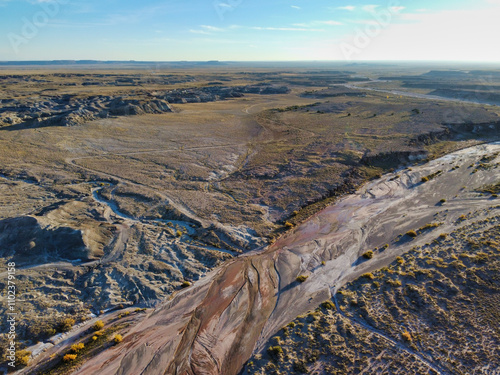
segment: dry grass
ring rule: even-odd
[[[418,374],[429,374],[429,368],[426,363],[411,355],[406,350],[417,353],[431,363],[451,373],[464,374],[473,372],[487,374],[500,366],[499,360],[492,349],[500,345],[500,314],[498,308],[500,301],[500,280],[498,276],[500,268],[500,217],[494,215],[493,210],[488,218],[466,225],[445,236],[441,236],[431,245],[416,248],[383,269],[361,277],[340,290],[336,297],[344,317],[330,309],[331,303],[325,304],[307,316],[298,318],[287,326],[274,338],[270,340],[269,345],[279,343],[283,351],[283,356],[277,359],[264,353],[254,356],[246,365],[244,374],[285,373],[307,373],[320,368],[326,373],[339,374],[356,374],[363,370],[371,373]]]

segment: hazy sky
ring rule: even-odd
[[[497,40],[500,33],[500,0],[445,0],[353,1],[309,0],[46,0],[0,0],[0,60],[43,60],[66,59],[133,60],[173,61],[178,60],[433,60],[500,61],[500,51]]]

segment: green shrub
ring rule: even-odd
[[[75,322],[75,320],[71,318],[67,318],[63,320],[62,320],[60,324],[60,330],[64,332],[68,331],[74,326]]]
[[[118,334],[116,335],[115,336],[113,340],[115,344],[118,344],[122,342],[123,340],[123,339],[122,335]]]
[[[49,328],[45,331],[45,335],[48,337],[51,337],[55,335],[56,334],[56,330],[53,328]]]
[[[442,173],[442,171],[440,170],[436,172],[427,176],[422,177],[421,180],[424,183],[429,181],[433,179]]]
[[[75,344],[71,345],[71,350],[73,353],[77,353],[82,350],[83,350],[85,346],[84,343],[77,343],[79,344]]]
[[[442,223],[429,223],[419,228],[419,231],[425,231],[423,230],[433,229],[438,227],[442,225]]]
[[[76,354],[67,354],[63,357],[63,361],[66,362],[70,362],[76,360],[77,356]]]
[[[411,230],[407,232],[406,235],[413,238],[417,237],[417,234],[415,230]]]
[[[20,350],[15,352],[15,361],[16,365],[24,366],[28,366],[29,362],[31,358],[31,352],[26,350]]]
[[[372,259],[374,255],[373,251],[370,250],[368,251],[362,255],[365,259]]]
[[[104,326],[104,323],[100,320],[98,321],[93,325],[93,329],[96,331],[100,331]]]
[[[272,346],[274,347],[269,347],[267,350],[268,354],[273,358],[276,359],[280,358],[283,354],[283,350],[281,346]]]
[[[325,301],[320,305],[324,308],[328,310],[332,310],[335,309],[335,306],[333,302],[329,300]]]
[[[405,341],[409,342],[413,341],[412,340],[411,334],[407,331],[405,331],[402,335]]]
[[[401,281],[397,280],[388,279],[387,278],[386,283],[389,284],[394,287],[397,287],[402,285]]]
[[[305,282],[308,278],[308,276],[306,275],[301,275],[297,277],[296,280],[296,281],[301,283]]]

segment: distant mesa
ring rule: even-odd
[[[30,61],[0,61],[0,66],[46,66],[55,65],[59,66],[64,65],[143,65],[160,64],[165,66],[178,65],[192,66],[201,65],[227,65],[228,63],[217,61],[219,60],[203,61],[179,61],[165,62],[143,61],[137,61],[133,60],[125,61],[79,60],[32,60]]]
[[[11,125],[39,127],[54,126],[71,126],[80,125],[87,122],[112,116],[132,116],[146,114],[160,114],[172,112],[171,104],[198,103],[210,102],[242,97],[246,94],[258,94],[262,95],[287,94],[291,90],[286,86],[279,86],[267,84],[258,84],[235,87],[226,87],[218,85],[212,85],[208,87],[169,90],[140,95],[106,96],[101,95],[86,97],[81,97],[74,95],[63,95],[50,97],[43,101],[31,102],[24,102],[20,100],[4,100],[0,102],[3,106],[0,110],[0,126],[6,126],[12,130],[16,130]],[[113,86],[136,85],[134,78],[119,78],[114,81]],[[103,85],[101,81],[83,81],[82,86]]]

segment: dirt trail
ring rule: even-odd
[[[409,91],[396,90],[392,89],[382,89],[364,86],[363,84],[369,84],[379,82],[388,82],[390,81],[376,80],[371,81],[361,82],[355,84],[340,84],[342,86],[353,89],[361,90],[365,90],[375,92],[390,94],[398,96],[402,96],[421,99],[425,99],[435,101],[441,101],[458,103],[469,104],[478,104],[490,106],[498,106],[490,103],[486,103],[476,100],[468,100],[452,98],[447,97],[428,94],[422,94]]]
[[[488,170],[478,169],[474,174],[469,165],[478,163],[483,156],[500,152],[500,142],[462,150],[421,166],[387,175],[362,187],[359,191],[342,199],[335,205],[323,210],[260,253],[254,252],[229,261],[189,288],[182,291],[160,306],[125,336],[123,344],[109,349],[80,367],[76,374],[182,374],[237,374],[253,352],[262,350],[269,337],[298,315],[316,307],[345,283],[366,272],[390,263],[397,256],[427,242],[456,227],[458,217],[472,210],[491,209],[500,203],[493,198],[475,193],[473,189],[498,181],[500,173],[498,166]],[[399,234],[435,221],[442,222],[438,233],[432,230],[424,231],[415,239],[404,238],[398,241]],[[390,244],[389,249],[377,251],[372,261],[364,261],[362,255],[365,251],[383,247],[386,243]],[[443,172],[425,184],[421,182],[422,177],[438,172]],[[300,283],[295,280],[300,274],[309,276],[306,282]],[[427,362],[429,366],[439,370],[438,364]],[[491,164],[498,165],[500,160],[498,156]],[[438,203],[444,198],[446,203]]]
[[[123,177],[105,172],[103,172],[78,165],[79,164],[74,163],[74,159],[67,159],[66,162],[76,167],[101,176],[105,176],[112,179],[122,183],[127,183],[131,185],[139,187],[153,192],[161,197],[166,203],[170,205],[176,209],[184,215],[189,218],[200,223],[201,225],[206,226],[210,224],[207,221],[199,217],[190,209],[183,204],[164,194],[148,186]]]
[[[382,332],[364,323],[357,320],[357,319],[346,316],[340,308],[337,299],[335,295],[333,298],[336,308],[337,312],[346,320],[348,320],[351,324],[360,326],[365,329],[369,331],[373,334],[387,341],[392,345],[398,349],[414,357],[418,360],[424,363],[428,368],[433,370],[437,374],[442,375],[447,375],[450,373],[448,371],[443,369],[439,366],[430,362],[429,360],[419,353],[418,353],[396,341]]]

